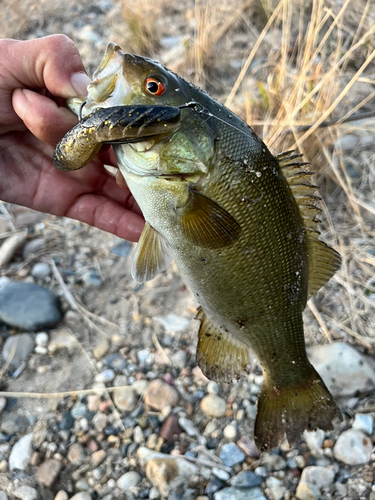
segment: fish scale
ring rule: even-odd
[[[256,442],[261,449],[275,448],[285,436],[291,444],[297,442],[305,429],[331,429],[333,419],[340,418],[340,413],[329,392],[306,356],[302,313],[308,298],[327,282],[340,265],[339,254],[318,239],[318,213],[316,187],[308,183],[310,174],[300,155],[290,151],[274,157],[261,140],[246,123],[197,87],[155,62],[139,56],[124,54],[116,44],[109,44],[105,55],[94,76],[83,112],[88,114],[98,107],[104,107],[100,115],[110,123],[116,107],[122,106],[125,112],[131,106],[171,106],[171,112],[160,126],[154,121],[140,124],[133,131],[113,129],[117,143],[114,147],[121,173],[144,215],[146,223],[135,253],[132,268],[133,277],[140,282],[150,280],[167,268],[173,258],[200,305],[196,318],[199,322],[197,363],[208,377],[218,381],[230,382],[251,370],[253,352],[263,368],[264,382],[259,398],[254,433]],[[58,168],[72,170],[84,166],[83,157],[88,157],[83,137],[84,122],[67,136],[83,152],[75,161],[67,139],[63,138],[59,147]],[[94,135],[100,144],[109,140],[100,123]]]

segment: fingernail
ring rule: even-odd
[[[86,96],[87,94],[87,87],[91,82],[90,78],[84,73],[80,72],[81,73],[74,73],[71,78],[71,84],[77,94],[77,96]]]
[[[19,117],[23,120],[29,103],[24,90],[20,89],[16,89],[13,93],[12,100],[12,102],[14,109]]]

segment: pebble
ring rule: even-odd
[[[149,459],[146,465],[146,475],[153,485],[157,487],[162,496],[168,496],[172,491],[176,490],[181,486],[189,486],[198,472],[198,467],[184,459],[166,455],[162,456],[159,455]]]
[[[157,488],[156,487],[152,487],[149,492],[149,499],[151,500],[155,500],[159,498],[160,498],[160,494]]]
[[[68,494],[63,490],[59,490],[56,495],[55,494],[54,500],[68,500],[69,498]]]
[[[213,394],[218,395],[219,391],[219,385],[214,381],[210,381],[207,385],[207,391],[209,394]]]
[[[223,464],[229,467],[232,467],[238,463],[242,463],[245,459],[245,455],[238,447],[235,443],[227,443],[222,446],[219,457]]]
[[[121,490],[126,491],[130,488],[138,486],[142,479],[139,473],[135,471],[130,471],[119,477],[119,478],[116,482],[117,488],[118,486]]]
[[[237,442],[238,447],[248,456],[256,459],[260,457],[260,452],[255,443],[253,439],[252,441],[248,436],[242,436]]]
[[[130,412],[134,410],[136,406],[138,399],[134,390],[132,386],[128,386],[121,389],[118,389],[113,392],[113,399],[116,406],[120,411]]]
[[[75,419],[79,419],[85,416],[87,409],[87,408],[85,404],[78,400],[74,405],[71,410],[71,414]]]
[[[133,439],[134,443],[139,444],[143,442],[144,440],[144,438],[142,430],[140,426],[136,426],[133,431]]]
[[[61,430],[68,430],[72,428],[74,424],[75,420],[71,413],[67,411],[62,414],[62,418],[59,426]]]
[[[300,482],[297,487],[296,494],[297,499],[300,500],[318,500],[320,497],[320,493],[319,489],[315,486],[311,484],[302,482]]]
[[[100,373],[98,373],[95,377],[95,381],[98,382],[109,383],[113,381],[115,377],[115,373],[113,370],[109,368]]]
[[[52,332],[48,346],[48,351],[51,355],[62,349],[66,349],[69,351],[78,346],[77,340],[73,334],[68,330],[64,329],[60,329]]]
[[[17,469],[21,470],[25,470],[30,460],[32,453],[32,442],[33,434],[29,433],[17,441],[13,447],[9,457],[9,468],[11,471]]]
[[[22,252],[23,259],[26,260],[30,255],[40,251],[44,249],[46,241],[42,238],[37,238],[27,242],[24,246]]]
[[[373,431],[373,419],[371,415],[357,413],[353,422],[352,427],[354,429],[361,431],[369,435],[371,435]]]
[[[62,464],[60,460],[54,459],[50,459],[45,461],[45,462],[38,466],[37,471],[37,478],[39,483],[42,484],[48,488],[52,488],[56,483],[59,477],[60,473],[62,469]]]
[[[211,477],[209,481],[206,486],[205,490],[205,494],[210,495],[214,494],[214,493],[223,488],[224,485],[223,482],[216,477]]]
[[[184,317],[179,316],[175,314],[170,314],[169,316],[163,317],[156,316],[154,319],[162,324],[167,332],[176,332],[186,329],[190,324],[190,320]]]
[[[334,447],[333,452],[336,459],[348,465],[359,465],[364,464],[370,461],[372,448],[371,440],[361,431],[353,429],[350,429],[343,432],[338,438]]]
[[[183,350],[178,350],[178,351],[172,354],[170,358],[171,361],[173,366],[178,368],[181,369],[185,368],[187,363],[187,353]]]
[[[93,418],[92,421],[93,424],[95,428],[98,432],[102,432],[105,428],[107,425],[107,420],[108,422],[107,416],[103,413],[96,413]]]
[[[257,487],[249,489],[241,489],[233,487],[229,487],[221,490],[217,492],[213,495],[214,500],[267,500],[263,493],[261,489]]]
[[[80,491],[82,492],[77,493],[70,498],[70,500],[92,500],[91,494],[85,491]]]
[[[184,417],[180,417],[178,421],[181,428],[191,437],[197,436],[199,435],[199,431],[195,426],[192,421]]]
[[[47,333],[45,332],[40,332],[36,334],[35,338],[35,342],[38,346],[45,347],[48,345],[49,337]]]
[[[161,410],[167,405],[172,407],[176,406],[179,400],[179,396],[175,388],[170,385],[164,381],[160,379],[155,379],[150,382],[146,389],[144,393],[144,400],[146,404],[157,410]]]
[[[74,443],[69,449],[67,456],[67,458],[72,464],[76,465],[80,465],[84,462],[85,456],[84,451],[82,447],[79,443]]]
[[[257,486],[263,482],[263,478],[254,472],[250,470],[244,470],[232,478],[230,481],[231,486],[239,488],[251,488]]]
[[[275,454],[265,454],[262,461],[262,465],[266,468],[267,472],[280,471],[285,469],[286,467],[286,461],[282,456]]]
[[[230,441],[234,441],[236,439],[237,435],[237,431],[236,427],[232,424],[230,424],[226,426],[223,431],[223,434],[226,439]]]
[[[8,500],[8,496],[7,495],[4,491],[0,491],[0,500]]]
[[[226,410],[226,401],[222,398],[217,395],[213,394],[209,394],[203,398],[200,404],[202,411],[207,415],[219,418],[225,416]]]
[[[106,458],[106,454],[105,450],[99,450],[91,454],[91,464],[93,468],[97,468],[105,459]]]
[[[271,476],[266,479],[266,485],[268,489],[268,496],[269,500],[282,500],[287,489],[283,484],[282,481],[277,478],[273,476]]]
[[[23,282],[11,282],[0,289],[0,320],[13,327],[30,331],[35,331],[54,326],[58,324],[61,318],[61,314],[57,297],[48,290],[36,284]]]
[[[13,493],[15,497],[20,499],[23,500],[38,500],[39,496],[37,490],[29,486],[25,485],[19,485],[14,488]]]
[[[9,363],[14,367],[19,367],[27,358],[32,352],[34,348],[35,343],[35,339],[33,334],[27,333],[20,333],[22,334],[13,335],[7,338],[4,344],[2,351],[2,355],[4,362]]]
[[[97,412],[100,404],[101,400],[100,396],[96,394],[89,394],[87,398],[87,407],[88,411],[93,412]]]
[[[172,414],[167,417],[162,426],[160,430],[160,435],[166,442],[171,443],[175,442],[178,438],[179,435],[182,431],[182,429],[178,422],[178,417],[174,414]]]
[[[33,277],[39,280],[43,280],[51,275],[51,270],[50,266],[46,263],[38,263],[33,266],[31,273]]]
[[[334,480],[335,474],[334,470],[326,467],[314,466],[309,466],[303,469],[301,477],[301,481],[314,485],[319,488],[327,487],[331,485]]]
[[[230,474],[221,468],[213,467],[212,469],[212,473],[219,479],[222,481],[226,482],[227,481],[230,479]]]
[[[1,424],[1,430],[7,434],[14,434],[18,432],[24,432],[29,427],[30,423],[29,419],[26,416],[17,414],[13,415],[7,412],[4,415],[3,420]]]
[[[109,341],[105,338],[104,338],[97,344],[93,351],[93,356],[98,360],[102,359],[107,353],[110,347],[110,345]]]
[[[322,447],[324,440],[325,436],[325,432],[320,429],[315,430],[317,431],[312,431],[310,432],[305,430],[303,434],[304,439],[309,449],[312,450],[318,449]]]
[[[102,282],[96,270],[94,269],[88,269],[88,270],[84,272],[82,276],[82,280],[86,288],[97,288],[101,286]]]
[[[374,390],[375,386],[375,363],[371,358],[360,353],[350,345],[342,342],[336,342],[329,345],[318,345],[308,348],[308,353],[309,359],[323,379],[333,396],[351,396],[361,392],[368,392]]]

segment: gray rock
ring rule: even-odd
[[[175,332],[183,330],[189,326],[190,324],[190,320],[184,317],[178,316],[174,314],[171,314],[165,317],[155,317],[154,319],[162,324],[167,332]]]
[[[2,491],[0,491],[0,500],[8,500],[8,496],[7,496],[6,492]]]
[[[338,438],[333,450],[335,458],[348,465],[359,465],[364,464],[370,461],[372,449],[372,444],[370,439],[361,431],[353,429],[346,430]]]
[[[132,250],[132,244],[126,240],[115,245],[110,249],[110,253],[121,257],[125,257],[129,255]]]
[[[50,340],[48,346],[48,353],[53,354],[62,349],[72,350],[74,348],[78,346],[77,340],[73,334],[69,330],[65,329],[61,329],[54,331],[51,335]]]
[[[226,482],[227,481],[230,479],[230,474],[221,468],[213,467],[212,469],[212,473],[219,479],[222,481]]]
[[[351,396],[358,392],[366,392],[374,390],[375,386],[375,362],[369,357],[361,354],[351,346],[342,342],[339,342],[328,345],[317,345],[307,349],[310,362],[313,364],[334,396]]]
[[[82,275],[82,279],[86,288],[95,288],[100,287],[102,283],[100,278],[96,270],[94,269],[89,269]]]
[[[91,494],[85,491],[80,491],[82,492],[77,493],[70,498],[70,500],[92,500]]]
[[[32,453],[32,445],[33,433],[29,433],[21,438],[19,441],[17,441],[13,447],[9,457],[9,469],[12,470],[18,469],[21,470],[25,470],[30,460]]]
[[[34,348],[35,343],[35,339],[33,334],[25,333],[14,335],[7,338],[4,344],[2,352],[2,356],[4,361],[15,367],[19,367],[27,358],[32,352]]]
[[[222,398],[217,395],[213,394],[209,394],[203,398],[200,405],[201,408],[204,413],[210,416],[219,418],[225,416],[226,410],[226,401]]]
[[[157,488],[156,487],[152,487],[149,492],[149,499],[151,500],[155,500],[159,498],[160,498],[160,494]]]
[[[269,472],[284,470],[286,467],[286,461],[282,456],[275,454],[265,454],[263,457],[262,464],[266,469],[268,473]]]
[[[144,400],[146,404],[158,410],[161,410],[168,405],[172,407],[176,406],[179,400],[179,396],[175,388],[164,381],[160,379],[155,379],[150,382],[146,389],[144,393]]]
[[[305,482],[314,485],[318,488],[328,487],[332,484],[334,480],[335,474],[334,470],[326,467],[314,466],[309,466],[304,468],[302,472],[301,478],[301,482]]]
[[[113,399],[116,406],[120,411],[125,411],[129,412],[134,410],[136,406],[137,402],[137,397],[135,392],[132,386],[127,386],[129,387],[124,387],[120,389],[116,389],[113,393]]]
[[[95,381],[99,382],[108,383],[113,381],[115,377],[115,372],[111,369],[107,369],[103,371],[95,376]]]
[[[72,408],[70,413],[74,419],[78,419],[84,417],[86,413],[87,409],[86,405],[83,403],[79,401],[77,401]]]
[[[219,391],[219,385],[214,381],[210,381],[207,385],[207,391],[209,394],[213,394],[218,395]]]
[[[345,497],[347,493],[346,485],[339,482],[336,482],[335,485],[335,489],[339,496],[340,497]]]
[[[58,298],[48,290],[36,284],[23,282],[12,282],[0,289],[0,320],[13,327],[33,331],[55,326],[61,320],[61,315]]]
[[[98,432],[102,432],[106,426],[108,421],[107,416],[103,413],[97,412],[93,418],[92,422],[95,428]]]
[[[55,459],[50,459],[45,461],[45,462],[38,466],[37,471],[37,478],[39,483],[45,486],[50,489],[54,486],[58,479],[62,468],[62,464],[59,460]]]
[[[39,280],[43,280],[49,276],[51,275],[51,270],[50,266],[46,263],[38,263],[33,266],[31,273],[33,277]]]
[[[197,436],[199,435],[199,431],[195,426],[192,421],[184,417],[180,417],[178,421],[178,422],[180,426],[188,435],[192,437]]]
[[[242,487],[251,488],[257,486],[263,482],[263,478],[254,472],[250,470],[244,470],[232,478],[230,481],[231,486],[238,488],[244,488]]]
[[[302,482],[300,482],[297,487],[296,494],[297,499],[300,500],[318,500],[320,497],[320,493],[319,489],[315,486],[311,484]]]
[[[236,439],[237,435],[237,430],[236,426],[232,424],[228,424],[224,429],[223,431],[223,435],[226,439],[230,441],[234,441]]]
[[[82,446],[78,443],[74,443],[69,449],[67,456],[68,460],[73,464],[76,465],[80,465],[84,462],[85,458],[84,450],[83,450]]]
[[[360,141],[360,137],[357,136],[352,134],[347,134],[337,138],[334,144],[336,149],[340,149],[344,152],[346,152],[350,151],[354,149],[358,146]]]
[[[305,430],[303,434],[304,439],[309,449],[312,450],[318,449],[322,447],[325,435],[324,431],[320,429],[315,430],[317,431],[312,431],[310,432]]]
[[[23,259],[25,259],[31,255],[44,249],[46,244],[45,240],[42,238],[37,238],[30,241],[29,241],[24,245],[22,253]]]
[[[373,431],[373,419],[371,415],[357,413],[353,422],[352,427],[354,429],[362,431],[369,435],[371,435]]]
[[[214,500],[267,500],[263,494],[261,489],[257,487],[249,489],[240,489],[233,487],[229,487],[223,489],[219,491],[214,494]]]
[[[141,481],[141,477],[139,473],[135,471],[130,471],[120,476],[120,477],[116,482],[116,484],[121,490],[125,491],[132,487],[134,487],[138,485]]]
[[[235,465],[244,461],[246,457],[245,455],[238,447],[235,443],[227,443],[222,446],[219,457],[223,464],[229,467],[233,467]]]
[[[266,485],[268,489],[268,496],[270,500],[282,500],[287,489],[283,484],[281,480],[280,480],[275,477],[271,476],[266,479]]]
[[[68,494],[63,490],[59,490],[54,498],[54,500],[68,500],[69,498]]]
[[[37,490],[29,486],[25,485],[21,485],[16,487],[15,486],[13,493],[15,497],[20,499],[23,500],[38,500],[39,496]]]

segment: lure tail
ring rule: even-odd
[[[340,412],[330,393],[316,370],[310,365],[309,376],[303,379],[299,383],[278,388],[271,379],[266,377],[258,401],[258,408],[254,434],[256,445],[263,451],[270,450],[278,446],[286,435],[290,444],[298,443],[304,430],[312,431],[317,429],[328,430],[333,428],[332,421],[336,418],[342,419]]]

